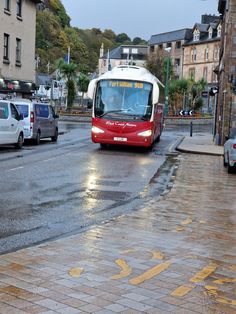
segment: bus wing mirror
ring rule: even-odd
[[[159,102],[159,88],[157,84],[155,82],[153,85],[153,104],[155,104]]]
[[[96,79],[92,79],[94,80],[91,80],[89,84],[87,93],[89,98],[92,99],[93,99],[94,95],[94,94],[96,87],[97,80]]]

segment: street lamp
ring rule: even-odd
[[[168,97],[169,91],[169,80],[170,64],[170,54],[169,56],[171,49],[171,47],[167,47],[166,49],[165,47],[165,50],[168,54],[167,62],[166,67],[166,71],[165,88],[165,100],[164,115],[166,116],[168,115],[169,107],[168,109],[169,103],[169,95]]]

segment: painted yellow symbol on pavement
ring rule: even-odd
[[[84,269],[82,268],[76,267],[78,268],[73,268],[69,270],[69,275],[72,277],[76,278],[80,277],[80,276]]]
[[[166,262],[161,264],[160,264],[148,270],[142,274],[130,280],[129,283],[135,285],[141,284],[143,282],[150,279],[164,271],[171,265],[171,262]]]
[[[217,264],[213,263],[209,264],[209,265],[205,267],[189,280],[191,281],[189,282],[198,283],[204,280],[205,279],[212,273],[216,270],[217,266]]]
[[[181,222],[181,225],[187,225],[192,223],[192,219],[190,217]]]
[[[216,301],[223,304],[232,305],[236,305],[236,300],[228,299],[230,298],[218,297],[220,298],[216,298]]]
[[[216,296],[218,292],[218,287],[214,286],[206,285],[205,288],[211,295],[215,295]]]
[[[136,250],[131,248],[129,249],[124,250],[120,253],[123,254],[127,254],[131,253],[136,252]]]
[[[125,260],[121,259],[118,259],[115,261],[118,266],[121,267],[121,272],[118,274],[111,277],[111,279],[120,279],[126,277],[130,275],[132,271],[132,268],[127,264]]]
[[[182,297],[184,296],[194,289],[194,286],[180,286],[171,293],[171,296],[178,297]]]
[[[236,282],[236,278],[224,278],[220,279],[214,280],[214,283],[217,284],[221,285],[227,283],[235,283]]]
[[[198,222],[201,224],[206,224],[207,221],[203,219]]]
[[[177,227],[174,232],[178,232],[185,231],[185,228],[183,227]]]
[[[163,253],[159,251],[152,251],[153,257],[152,255],[152,259],[154,259],[163,260],[165,257],[164,253]]]

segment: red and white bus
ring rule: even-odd
[[[92,118],[92,131],[91,135],[93,143],[100,143],[101,147],[111,144],[128,145],[146,147],[150,147],[154,141],[158,141],[162,132],[163,124],[163,118],[164,86],[157,78],[144,68],[133,66],[118,66],[102,75],[98,78],[91,81],[88,88],[88,96],[93,99]]]

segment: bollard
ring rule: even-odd
[[[191,120],[190,125],[190,137],[192,137],[193,131],[193,122]]]

